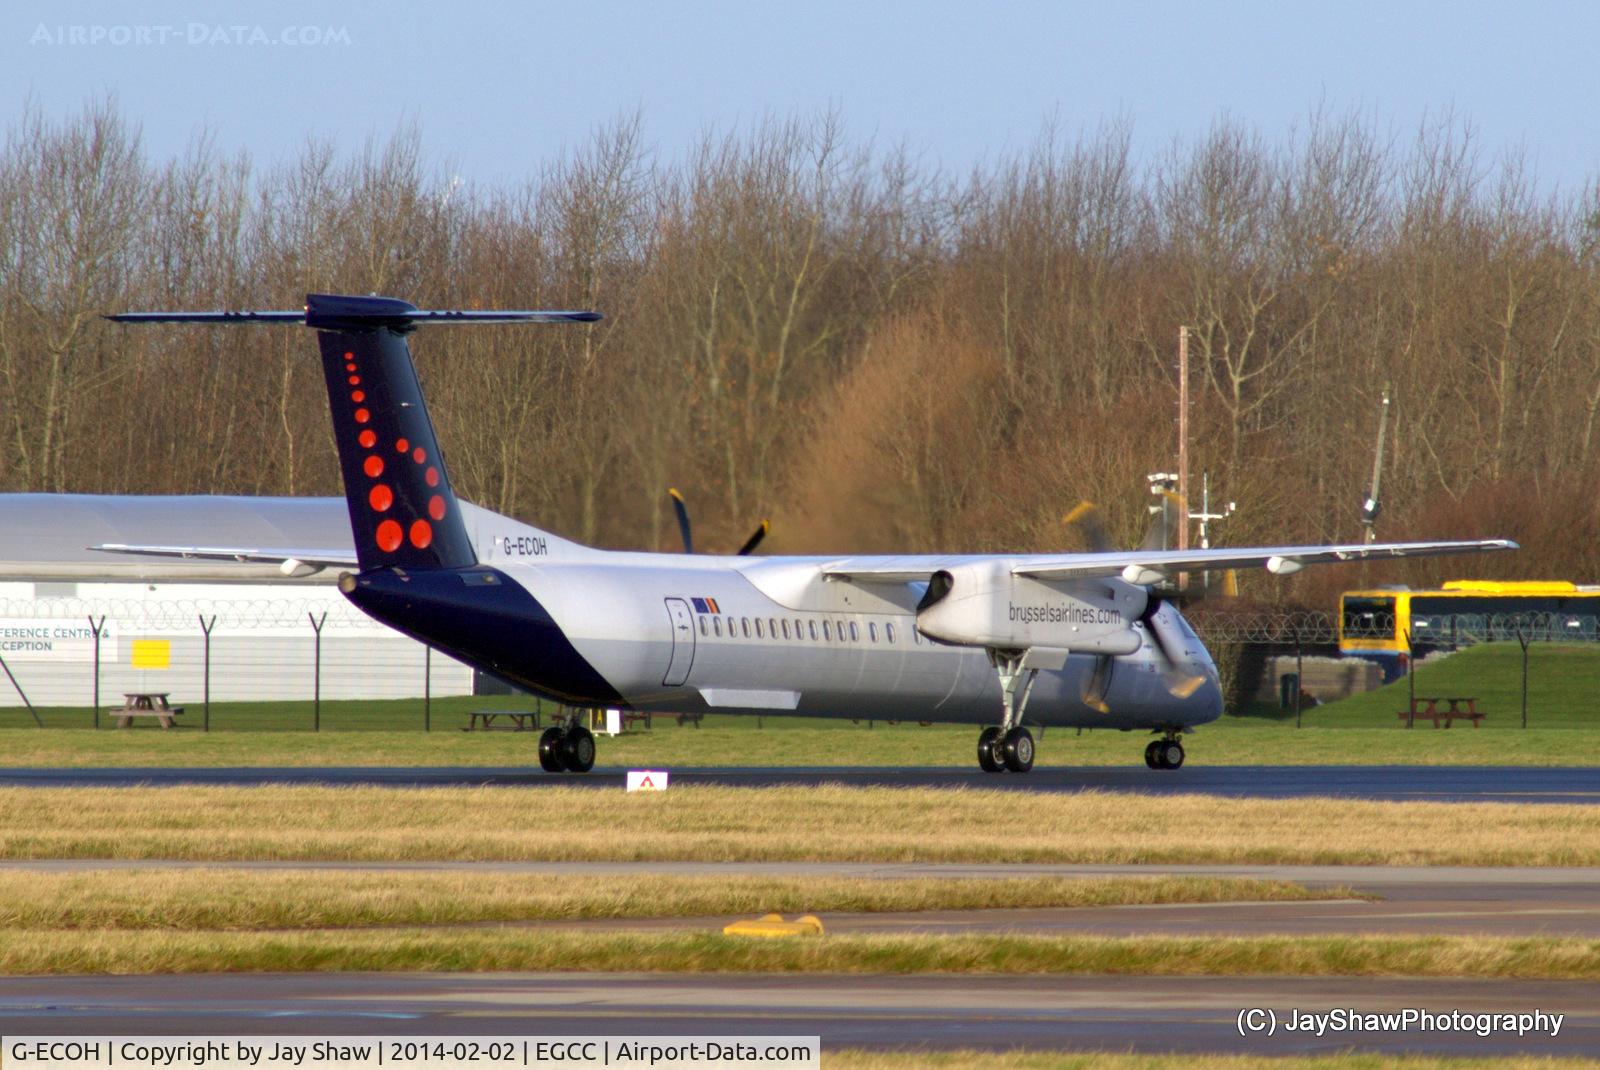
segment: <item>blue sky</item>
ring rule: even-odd
[[[1132,122],[1138,152],[1157,154],[1175,138],[1194,138],[1223,113],[1279,138],[1318,105],[1362,114],[1403,141],[1425,116],[1452,111],[1476,124],[1486,156],[1521,147],[1547,187],[1575,188],[1600,171],[1599,3],[1157,3],[789,2],[361,3],[11,0],[0,14],[0,79],[9,123],[30,94],[49,114],[70,114],[92,95],[113,92],[157,156],[179,151],[197,126],[209,123],[221,144],[269,161],[292,152],[309,133],[356,141],[414,117],[430,150],[469,180],[497,182],[525,173],[616,115],[641,109],[650,141],[672,155],[702,130],[835,107],[854,135],[908,143],[955,172],[1029,144],[1049,114],[1070,132],[1120,117]],[[333,43],[305,44],[320,33]]]

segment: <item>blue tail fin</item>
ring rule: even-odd
[[[601,318],[596,312],[577,311],[420,310],[407,302],[390,298],[310,294],[302,311],[170,312],[123,313],[106,318],[122,323],[302,323],[317,330],[338,452],[359,563],[362,571],[392,565],[419,569],[469,567],[477,562],[421,392],[405,337],[419,325],[513,322],[591,322]]]
[[[343,326],[319,330],[318,338],[333,420],[333,427],[359,563],[363,570],[391,564],[414,568],[463,568],[477,563],[420,388],[404,333],[405,329],[381,323],[358,329]],[[338,298],[343,311],[354,312],[365,302],[392,304],[382,299]],[[315,326],[322,298],[312,294],[307,303],[307,322]]]

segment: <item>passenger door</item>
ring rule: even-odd
[[[663,686],[676,687],[685,684],[691,669],[695,651],[695,640],[693,616],[686,601],[680,598],[666,598],[665,603],[669,615],[672,640],[672,649],[668,667],[662,682]]]

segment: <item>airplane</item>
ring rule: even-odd
[[[124,324],[295,324],[316,330],[354,547],[103,544],[106,552],[278,566],[284,571],[339,569],[338,589],[363,612],[401,632],[540,695],[577,706],[636,710],[912,720],[980,725],[976,760],[985,772],[1027,773],[1036,759],[1030,724],[1149,732],[1144,761],[1151,769],[1176,770],[1186,759],[1181,736],[1221,716],[1223,700],[1215,665],[1200,639],[1159,586],[1188,571],[1260,568],[1281,576],[1318,563],[1516,549],[1510,540],[1491,540],[1037,554],[750,557],[600,550],[464,503],[454,493],[410,354],[408,335],[423,326],[483,323],[587,323],[601,318],[591,311],[424,310],[396,298],[309,293],[301,311],[127,312],[107,318]],[[595,739],[586,727],[571,723],[542,733],[537,754],[545,771],[583,773],[595,766]]]

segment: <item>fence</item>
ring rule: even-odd
[[[72,598],[0,599],[0,723],[28,723],[30,707],[39,723],[99,725],[128,693],[164,693],[185,709],[184,722],[207,728],[429,728],[433,701],[485,691],[484,681],[468,667],[366,617],[332,592],[318,592],[297,598],[152,600]]]
[[[183,722],[210,729],[431,729],[436,699],[455,710],[466,696],[508,693],[503,685],[368,618],[330,589],[307,589],[297,596],[216,598],[0,598],[0,725],[37,723],[87,727],[103,725],[126,693],[165,693],[187,710]],[[1258,692],[1275,688],[1284,668],[1270,660],[1294,658],[1296,687],[1283,693],[1298,724],[1305,713],[1299,681],[1305,679],[1302,659],[1337,654],[1337,617],[1321,612],[1234,612],[1201,610],[1188,618],[1215,656],[1234,710],[1246,708]],[[1567,614],[1463,615],[1430,620],[1434,645],[1466,646],[1511,640],[1521,646],[1524,709],[1531,652],[1538,644],[1595,642],[1600,630]],[[471,704],[540,707],[529,695]],[[1541,659],[1531,656],[1536,688]]]
[[[1503,648],[1491,662],[1480,662],[1479,679],[1454,677],[1451,688],[1485,691],[1494,709],[1493,725],[1528,727],[1532,718],[1545,727],[1587,727],[1597,721],[1580,683],[1594,670],[1586,663],[1574,665],[1569,648],[1600,642],[1600,622],[1593,615],[1551,612],[1436,614],[1410,618],[1407,639],[1413,655],[1397,663],[1409,703],[1420,686],[1432,688],[1439,653],[1498,643]],[[1301,682],[1318,678],[1307,669],[1320,670],[1323,681],[1342,676],[1331,689],[1360,691],[1364,687],[1348,669],[1351,657],[1338,664],[1338,616],[1324,612],[1199,610],[1186,617],[1209,648],[1221,672],[1230,711],[1263,712],[1263,706],[1277,706],[1278,714],[1299,726],[1316,706],[1308,703]],[[1396,635],[1395,617],[1367,615],[1362,623],[1375,636]],[[1336,705],[1317,724],[1345,716],[1353,708]],[[1386,706],[1373,723],[1381,723],[1394,712]],[[1261,695],[1275,692],[1274,702],[1262,703]],[[1426,684],[1418,684],[1419,665]]]

